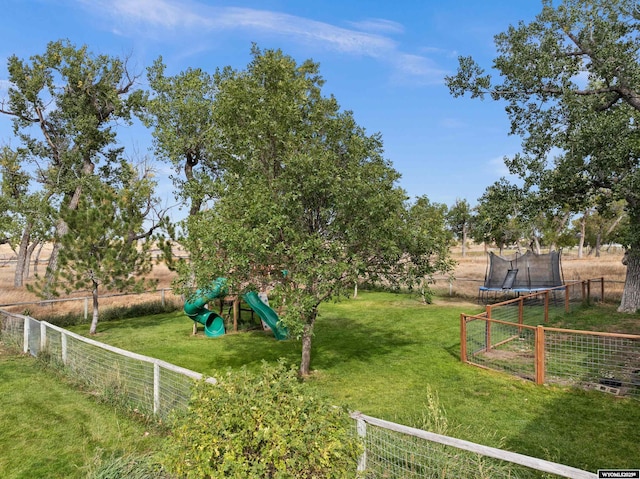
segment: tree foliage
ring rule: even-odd
[[[470,237],[473,213],[472,209],[466,199],[456,199],[455,203],[448,209],[446,216],[446,222],[450,230],[454,236],[461,244],[461,252],[463,259],[466,255],[466,247],[467,239]]]
[[[517,186],[508,182],[505,178],[501,179],[488,187],[478,201],[473,221],[473,237],[477,242],[496,243],[501,253],[505,246],[517,244],[523,236],[525,227],[521,219],[524,198],[522,190]]]
[[[411,284],[415,283],[424,304],[431,303],[432,293],[428,285],[435,283],[434,272],[444,273],[451,272],[454,267],[454,263],[450,256],[450,249],[452,242],[452,234],[446,227],[446,220],[448,209],[446,205],[437,203],[432,203],[427,196],[421,196],[408,206],[408,211],[406,223],[407,230],[404,234],[407,243],[403,248],[407,259],[405,275]]]
[[[120,185],[105,186],[99,177],[91,177],[77,208],[64,207],[60,214],[69,230],[60,240],[62,245],[58,267],[51,283],[37,282],[32,288],[41,294],[57,294],[61,289],[66,292],[89,291],[93,299],[93,310],[90,334],[95,334],[99,318],[99,291],[140,291],[156,283],[145,279],[152,266],[150,251],[151,244],[145,231],[146,210],[150,201],[155,201],[149,195],[153,189],[148,177],[137,178],[133,168],[129,166],[120,172]]]
[[[216,195],[211,190],[214,186],[212,179],[217,176],[218,162],[211,152],[215,137],[215,124],[213,120],[213,101],[215,91],[211,75],[200,69],[189,69],[174,76],[167,76],[162,58],[158,58],[146,72],[152,92],[151,97],[147,99],[142,115],[146,125],[152,127],[156,157],[171,164],[177,174],[172,177],[176,189],[175,193],[189,204],[189,213],[193,215],[200,211],[203,202]]]
[[[76,47],[68,41],[49,42],[44,53],[32,56],[28,62],[13,55],[8,61],[10,87],[7,101],[0,103],[0,112],[12,116],[14,132],[20,141],[26,161],[30,162],[35,175],[49,203],[72,210],[77,208],[87,182],[92,182],[92,176],[98,174],[107,182],[113,181],[122,148],[115,145],[117,125],[130,122],[132,112],[140,107],[142,93],[134,88],[135,78],[129,73],[125,62],[118,58],[92,54],[86,46]],[[50,273],[55,272],[59,246],[57,242],[50,259]],[[66,233],[66,224],[58,220],[56,236],[61,237]]]
[[[511,121],[511,133],[523,136],[523,153],[507,162],[513,173],[521,174],[527,186],[535,185],[542,191],[551,191],[568,199],[575,213],[584,210],[584,199],[599,197],[607,203],[623,200],[629,217],[628,235],[624,242],[627,252],[627,276],[620,310],[632,312],[640,308],[640,135],[637,127],[640,113],[640,37],[640,14],[636,1],[568,0],[557,2],[545,0],[540,14],[528,24],[522,22],[495,37],[498,54],[493,65],[500,75],[499,80],[487,73],[469,57],[461,58],[458,74],[447,79],[451,92],[456,96],[468,93],[474,98],[489,94],[493,99],[506,101],[506,111]]]
[[[301,374],[309,373],[312,335],[319,304],[348,290],[360,278],[376,280],[382,276],[395,282],[408,272],[399,260],[405,252],[407,225],[404,192],[396,185],[399,175],[384,157],[380,135],[369,135],[357,125],[350,111],[341,111],[335,98],[322,96],[322,81],[317,63],[308,60],[299,64],[278,50],[261,50],[254,46],[252,60],[246,70],[238,71],[228,68],[216,72],[214,80],[217,93],[213,110],[217,136],[215,157],[222,159],[217,198],[211,208],[189,218],[187,247],[193,269],[182,273],[186,284],[194,276],[199,285],[206,285],[215,277],[228,276],[231,288],[239,292],[250,288],[271,289],[287,306],[282,318],[291,334],[302,338]],[[437,267],[425,260],[420,266],[422,276]]]

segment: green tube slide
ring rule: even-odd
[[[216,337],[225,334],[224,322],[221,316],[205,307],[208,302],[225,295],[227,291],[225,278],[218,278],[207,288],[198,289],[184,304],[184,312],[194,321],[204,325],[204,332],[207,337]]]
[[[279,324],[279,318],[276,312],[262,301],[254,290],[243,295],[244,300],[272,330],[276,339],[281,340],[287,339],[288,335],[288,331],[287,328]]]

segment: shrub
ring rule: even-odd
[[[281,362],[276,366],[263,363],[260,373],[250,373],[245,369],[225,374],[216,385],[202,383],[198,386],[188,411],[175,422],[173,437],[164,461],[167,469],[181,477],[194,478],[236,477],[241,478],[353,478],[356,473],[357,458],[360,451],[359,443],[352,433],[353,429],[346,409],[332,406],[325,400],[310,393],[298,379],[296,371],[288,368]]]

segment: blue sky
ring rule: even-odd
[[[471,55],[487,68],[495,56],[494,35],[521,21],[530,21],[541,9],[539,0],[517,0],[509,3],[501,0],[404,0],[338,1],[270,0],[258,1],[166,0],[3,0],[0,21],[0,99],[5,98],[8,86],[7,59],[12,53],[23,59],[44,52],[47,42],[66,38],[78,46],[86,44],[93,53],[128,56],[130,69],[140,74],[141,87],[145,87],[145,70],[161,54],[170,75],[194,66],[212,72],[218,67],[244,68],[249,61],[252,41],[262,48],[279,48],[300,62],[309,58],[320,63],[325,95],[333,94],[343,109],[353,110],[356,121],[370,133],[381,132],[387,157],[402,175],[400,183],[410,197],[425,195],[432,201],[450,205],[462,197],[474,206],[486,187],[508,173],[501,158],[519,152],[520,138],[508,136],[509,126],[503,105],[487,100],[454,99],[444,84],[444,76],[455,73],[458,55]],[[150,134],[140,127],[121,131],[120,141],[140,155],[150,154]],[[0,115],[0,143],[11,142],[11,125],[9,117]],[[160,183],[162,197],[170,198],[172,189],[168,179]]]

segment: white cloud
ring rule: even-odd
[[[504,156],[499,156],[501,157],[496,157],[488,161],[488,167],[491,172],[499,177],[504,177],[508,179],[514,179],[518,176],[510,173],[504,161]]]
[[[394,58],[393,63],[397,71],[401,72],[405,78],[420,79],[422,83],[434,84],[444,82],[444,77],[447,72],[439,68],[435,62],[425,57],[417,55],[402,53],[398,52]]]
[[[404,27],[400,24],[396,22],[384,19],[374,18],[356,22],[349,22],[348,24],[359,30],[371,32],[396,33],[404,33]]]
[[[432,83],[444,75],[444,71],[439,69],[432,60],[424,56],[402,52],[397,42],[383,33],[402,33],[403,27],[398,23],[382,19],[370,19],[350,24],[358,29],[351,29],[284,13],[249,8],[227,7],[217,7],[185,0],[76,0],[98,17],[113,19],[117,23],[110,28],[121,35],[134,30],[138,36],[143,33],[155,38],[166,38],[168,42],[176,40],[168,34],[209,33],[227,30],[247,30],[286,37],[296,42],[317,45],[342,53],[368,57],[394,66],[397,73],[425,82]],[[133,28],[125,28],[126,24]]]

